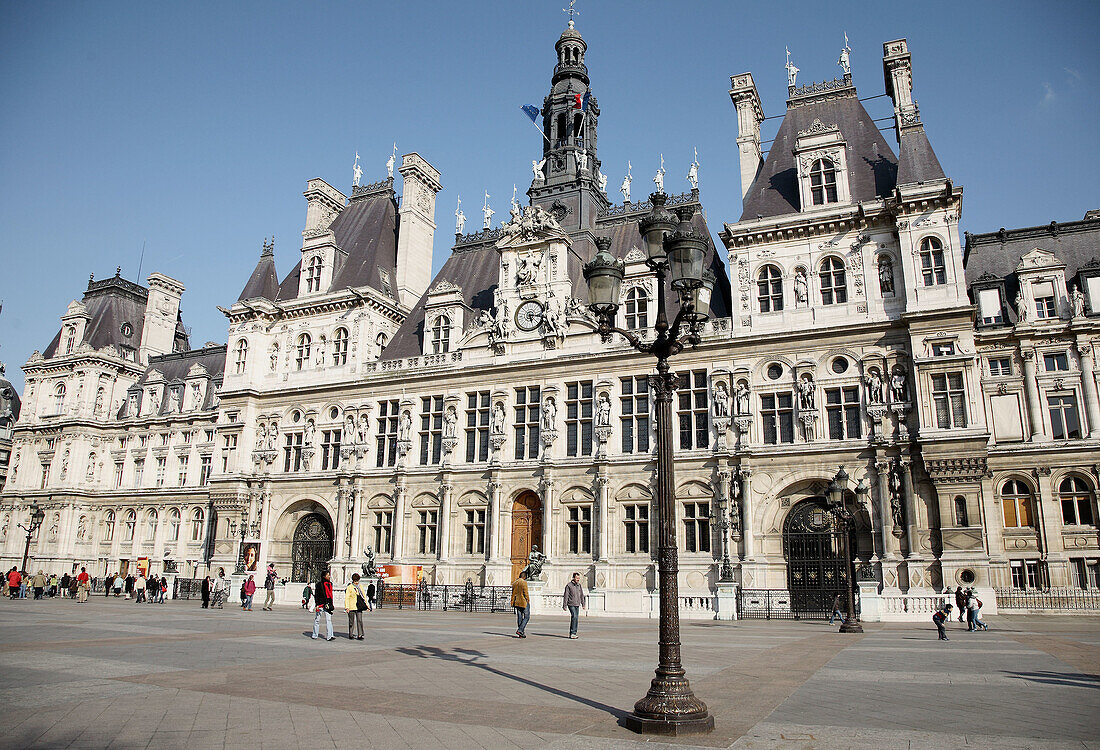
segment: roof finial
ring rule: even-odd
[[[796,78],[799,70],[791,61],[789,47],[786,47],[786,68],[788,80],[788,87],[793,88],[796,84]]]
[[[576,10],[574,7],[576,0],[570,0],[568,9],[564,8],[563,7],[562,11],[569,14],[569,19],[568,26],[569,30],[574,28],[574,21],[573,19],[574,15],[579,15],[580,11]]]
[[[121,274],[121,267],[120,265],[116,267],[116,272],[115,276],[120,278]]]
[[[359,164],[359,160],[360,156],[356,150],[355,155],[355,159],[353,167],[353,188],[359,187],[361,178],[363,171]]]
[[[393,179],[393,172],[396,159],[396,141],[393,144],[393,149],[390,158],[387,160],[386,165],[388,178]]]
[[[849,47],[847,35],[845,31],[844,36],[844,46],[842,49],[838,62],[846,78],[851,74],[850,58],[851,48]]]

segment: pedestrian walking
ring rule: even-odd
[[[78,603],[86,603],[91,589],[90,577],[87,573],[85,567],[81,567],[79,575],[76,576],[77,590],[77,599]]]
[[[62,598],[64,598],[69,588],[69,585],[71,581],[71,577],[69,573],[64,573],[59,582],[59,592]]]
[[[213,605],[220,609],[224,608],[224,603],[226,600],[229,588],[229,582],[225,577],[224,570],[219,570],[218,577],[214,582],[213,591]]]
[[[334,609],[333,598],[333,591],[330,571],[326,570],[321,579],[316,583],[314,592],[315,612],[315,617],[312,638],[317,639],[319,635],[322,615],[325,620],[328,632],[326,640],[330,641],[334,640],[331,615]]]
[[[135,603],[140,603],[145,600],[147,583],[144,575],[140,573],[134,582],[134,599]]]
[[[13,566],[6,576],[9,597],[12,599],[18,598],[22,582],[22,577],[17,568]]]
[[[834,598],[831,609],[831,614],[828,622],[831,626],[836,618],[843,621],[844,617],[841,611],[842,601],[841,594],[837,593]]]
[[[113,584],[113,593],[115,598],[118,598],[121,594],[125,583],[125,579],[120,575],[119,576],[115,576]]]
[[[79,592],[80,588],[79,586],[79,582],[76,576],[70,578],[68,593],[70,598],[74,599],[78,599]]]
[[[373,611],[373,609],[376,605],[376,592],[377,590],[374,582],[369,583],[366,591],[367,597],[368,611]]]
[[[59,594],[59,577],[55,574],[51,574],[48,579],[47,595],[51,598]]]
[[[988,629],[987,625],[980,619],[980,610],[983,605],[982,601],[978,598],[976,593],[971,589],[966,603],[967,615],[969,625],[968,630],[976,631]]]
[[[273,564],[269,563],[267,567],[267,571],[264,584],[265,592],[265,600],[263,609],[267,611],[271,611],[275,602],[275,584],[277,579],[277,575]]]
[[[128,574],[125,579],[125,588],[126,598],[130,599],[136,596],[135,590],[137,582],[136,577],[132,574]]]
[[[360,577],[359,573],[353,573],[351,582],[345,590],[345,610],[348,616],[349,626],[349,639],[364,640],[364,632],[362,614],[368,607],[365,595],[360,587]]]
[[[256,585],[254,580],[254,576],[250,574],[242,587],[242,592],[243,596],[242,603],[242,608],[246,611],[252,611],[252,607],[253,597],[256,589]]]
[[[525,631],[527,625],[530,618],[530,606],[529,591],[527,581],[522,572],[519,576],[512,584],[511,606],[515,609],[517,617],[517,627],[516,636],[519,638],[526,638]]]
[[[205,576],[200,587],[201,599],[202,599],[201,608],[209,608],[211,593],[211,579],[209,576]]]
[[[160,581],[160,592],[159,603],[163,604],[166,603],[168,587],[168,582],[165,576],[162,575]]]
[[[309,610],[309,603],[312,597],[313,592],[313,588],[311,584],[307,582],[304,587],[302,594],[302,608]]]
[[[32,578],[26,570],[22,570],[21,573],[22,578],[20,582],[20,599],[27,599],[27,591],[31,586]]]
[[[587,611],[586,596],[581,580],[580,573],[575,572],[570,582],[566,584],[563,599],[563,609],[568,611],[570,615],[569,639],[578,639],[579,612],[582,607]]]
[[[113,575],[107,575],[104,580],[104,592],[106,598],[110,596],[115,578]]]
[[[938,640],[949,641],[946,633],[945,622],[951,618],[952,604],[944,604],[933,614],[932,619],[938,631]]]
[[[955,600],[955,606],[958,611],[958,621],[963,623],[966,611],[966,595],[961,586],[957,586],[954,594]]]
[[[160,588],[159,580],[155,575],[150,575],[146,581],[146,603],[155,605]]]
[[[44,571],[40,570],[34,577],[32,582],[33,592],[33,598],[37,600],[41,599],[44,593],[47,582],[47,578]]]

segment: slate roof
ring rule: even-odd
[[[946,176],[929,142],[923,126],[903,128],[899,150],[900,154],[897,172],[897,185],[904,185],[945,180]]]
[[[794,151],[799,131],[808,129],[816,118],[826,125],[837,125],[847,145],[847,159],[849,171],[849,188],[853,204],[889,196],[897,183],[898,161],[873,120],[859,101],[854,87],[848,87],[839,95],[817,97],[806,101],[789,100],[786,113],[759,173],[745,196],[741,221],[781,215],[799,211],[800,207]]]
[[[1015,270],[1024,254],[1038,247],[1051,252],[1066,265],[1065,274],[1067,281],[1077,274],[1078,269],[1093,259],[1100,257],[1100,215],[1082,220],[1015,229],[981,234],[966,234],[964,257],[965,276],[968,286],[986,274],[1003,279],[1015,279]]]
[[[141,388],[147,384],[154,370],[163,375],[167,386],[184,384],[188,373],[194,365],[199,364],[207,371],[209,378],[202,410],[209,410],[213,408],[214,391],[213,384],[221,382],[224,371],[227,349],[227,345],[218,345],[190,351],[151,356],[145,371],[134,387]],[[168,387],[165,387],[156,414],[167,414],[168,398]],[[126,414],[128,404],[124,402],[120,410],[119,419],[130,415]]]
[[[330,292],[348,288],[369,286],[393,299],[398,299],[396,289],[396,257],[398,222],[396,199],[390,182],[390,187],[353,197],[335,218],[330,227],[334,234],[336,244],[344,253],[338,253],[331,285],[326,291]],[[282,281],[277,292],[277,299],[281,301],[297,298],[302,264],[300,260]],[[389,283],[382,280],[382,270],[389,276]]]
[[[499,274],[499,253],[491,242],[470,248],[456,247],[429,286],[429,290],[445,280],[461,288],[464,301],[470,313],[466,318],[467,324],[478,317],[481,311],[492,311]],[[422,355],[426,295],[419,300],[383,352],[382,359],[389,360]],[[709,249],[708,266],[717,278],[711,304],[711,317],[729,317],[731,308],[729,283],[724,264],[717,252],[703,216],[697,212],[693,219],[695,230],[707,238]],[[639,215],[624,222],[620,220],[598,224],[593,231],[599,236],[610,236],[612,240],[611,253],[617,257],[623,257],[635,246],[641,245],[638,227]],[[587,289],[581,268],[591,258],[576,251],[582,244],[577,242],[569,254],[567,272],[572,282],[572,297],[587,300]],[[671,306],[675,306],[675,298],[670,291],[667,297]]]
[[[81,301],[86,307],[90,318],[86,326],[83,341],[96,350],[112,345],[119,354],[124,349],[135,351],[140,347],[148,291],[145,287],[122,278],[117,272],[114,277],[98,281],[90,281]],[[188,334],[182,323],[181,316],[177,316],[175,346],[183,350],[189,349]],[[60,329],[43,352],[44,357],[49,358],[57,355],[64,329]],[[133,329],[129,337],[122,334],[123,323],[129,323]]]
[[[265,244],[264,250],[255,268],[240,295],[238,301],[257,298],[263,298],[274,301],[279,290],[279,284],[274,259],[273,248]]]

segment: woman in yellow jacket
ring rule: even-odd
[[[347,613],[349,622],[349,639],[364,640],[364,630],[361,610],[358,602],[362,599],[365,603],[366,597],[359,586],[360,575],[356,572],[352,577],[352,581],[345,590],[345,609]]]

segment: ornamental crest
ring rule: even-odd
[[[497,243],[498,247],[517,244],[519,242],[529,242],[545,239],[549,236],[555,236],[568,241],[568,237],[558,222],[552,214],[540,206],[526,206],[522,213],[515,215],[512,220],[504,224],[501,231],[503,235]]]

